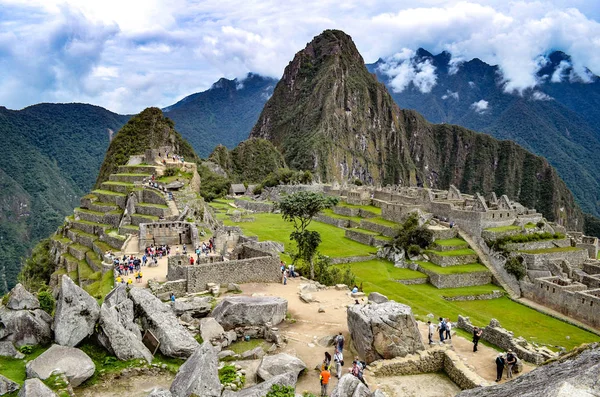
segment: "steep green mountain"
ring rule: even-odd
[[[538,72],[539,84],[533,89],[527,90],[521,94],[504,92],[499,68],[475,59],[453,67],[450,62],[452,56],[445,52],[435,56],[420,48],[413,58],[402,61],[382,60],[367,66],[390,89],[392,97],[400,107],[414,109],[423,114],[428,121],[436,123],[454,123],[469,128],[486,132],[500,139],[511,139],[531,152],[545,157],[553,165],[572,192],[581,207],[596,216],[600,215],[600,164],[595,159],[600,150],[600,79],[596,76],[589,76],[590,81],[586,83],[574,74],[569,56],[561,52],[554,52],[547,57],[545,66]],[[421,68],[429,64],[434,70],[436,81],[429,91],[412,83],[404,84],[396,78],[401,68]]]
[[[146,149],[155,149],[165,146],[175,147],[175,154],[183,156],[188,161],[195,162],[198,158],[190,144],[182,138],[180,134],[174,129],[174,122],[165,116],[159,108],[150,107],[130,119],[114,137],[109,146],[96,181],[96,186],[99,187],[103,182],[107,181],[110,174],[117,173],[118,167],[127,163],[130,156],[144,153]]]
[[[77,104],[39,104],[16,112],[0,106],[0,136],[2,136],[3,152],[0,158],[0,262],[0,295],[14,286],[21,264],[21,258],[25,257],[36,242],[50,235],[77,204],[80,196],[93,185],[104,152],[109,142],[109,129],[116,131],[124,124],[128,117],[118,115],[96,106]]]
[[[220,144],[232,149],[240,142],[247,138],[265,103],[271,95],[277,80],[250,73],[244,80],[228,80],[223,78],[216,82],[209,90],[191,95],[173,105],[163,109],[166,115],[173,120],[182,136],[190,142],[198,154],[202,157],[207,157],[216,145]]]
[[[398,108],[388,91],[367,69],[351,38],[341,31],[328,30],[313,39],[289,64],[251,132],[251,137],[268,139],[281,150],[290,168],[310,170],[323,181],[349,181],[357,178],[370,184],[386,184],[425,185],[437,188],[447,188],[451,183],[468,193],[495,191],[515,199],[527,206],[539,209],[549,220],[563,220],[566,216],[573,228],[582,229],[583,216],[571,193],[546,160],[530,153],[511,141],[499,141],[491,136],[474,132],[458,126],[446,124],[436,125],[429,123],[417,112]]]

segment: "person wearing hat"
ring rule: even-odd
[[[505,361],[504,357],[502,353],[499,353],[497,356],[496,361],[495,359],[497,370],[497,376],[495,381],[498,382],[502,379],[503,371],[504,371]]]
[[[511,349],[509,349],[506,356],[507,374],[507,379],[513,378],[512,373],[513,369],[516,364],[517,360],[516,356]]]
[[[477,352],[478,343],[482,335],[483,331],[483,330],[478,327],[474,327],[473,334],[473,352]]]

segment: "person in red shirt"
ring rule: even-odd
[[[192,265],[194,264],[194,260],[193,256],[190,256],[190,261],[189,259],[190,265]]]
[[[326,397],[327,395],[327,389],[328,385],[331,375],[328,369],[329,368],[324,368],[320,375],[321,391],[321,397]]]

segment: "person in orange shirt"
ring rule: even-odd
[[[328,369],[329,368],[324,368],[320,375],[321,391],[321,397],[326,397],[327,395],[327,389],[328,385],[331,375]]]

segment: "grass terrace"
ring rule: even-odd
[[[366,221],[384,226],[390,227],[397,228],[400,226],[398,223],[387,220],[380,217],[376,217],[374,218],[360,218],[365,220]]]
[[[168,205],[159,204],[145,203],[138,203],[137,206],[144,207],[159,208],[163,209],[167,209],[169,208]]]
[[[448,247],[468,247],[468,243],[465,241],[459,238],[450,238],[452,239],[448,239],[438,240],[434,241],[434,244],[439,246]]]
[[[133,187],[134,187],[134,184],[129,182],[111,181],[104,181],[106,182],[102,182],[102,184],[118,186]]]
[[[353,221],[357,223],[359,223],[363,218],[357,216],[355,217],[349,216],[345,216],[334,213],[332,209],[326,209],[320,212],[322,213],[322,214],[329,217],[336,219],[348,220]]]
[[[448,275],[451,274],[459,274],[479,272],[487,272],[488,270],[486,267],[478,263],[461,265],[445,267],[442,267],[427,261],[413,261],[424,268],[438,274]]]
[[[358,205],[348,204],[347,202],[343,202],[341,201],[336,205],[345,207],[361,209],[374,213],[378,215],[381,215],[381,208],[370,205],[362,205],[364,206]]]
[[[425,253],[428,254],[434,254],[440,256],[451,256],[472,255],[476,255],[475,251],[469,248],[464,248],[466,249],[461,249],[449,251],[444,251],[426,250]]]
[[[574,247],[554,247],[550,248],[541,249],[527,250],[522,250],[517,252],[519,252],[529,254],[544,254],[548,253],[565,252],[579,251],[583,249],[582,248]]]

